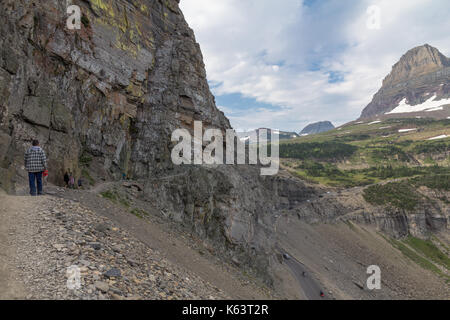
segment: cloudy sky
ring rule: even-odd
[[[216,97],[217,105],[227,116],[235,129],[242,130],[264,127],[285,130],[299,131],[310,122],[330,120],[337,126],[357,118],[379,88],[383,79],[402,55],[411,48],[427,43],[438,48],[444,54],[450,57],[450,1],[446,0],[181,0],[181,7],[189,24],[194,30],[204,56],[210,86]]]

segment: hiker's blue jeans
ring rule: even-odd
[[[42,182],[42,172],[34,172],[36,173],[29,172],[29,179],[30,193],[32,196],[41,195],[42,195],[43,191]],[[36,190],[36,182],[37,184],[37,193]]]

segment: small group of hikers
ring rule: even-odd
[[[44,150],[41,148],[38,140],[32,140],[32,147],[28,149],[25,153],[24,158],[24,166],[28,174],[29,180],[30,196],[39,196],[43,194],[43,185],[48,177],[47,159]],[[75,189],[75,178],[72,173],[65,172],[64,177],[64,181],[67,188]],[[77,181],[78,188],[83,187],[83,181],[80,177]]]
[[[64,173],[64,178],[65,186],[66,188],[75,189],[75,178],[73,174],[69,172],[66,171],[65,175]],[[78,188],[82,188],[83,186],[83,181],[80,177],[77,181],[77,184]]]

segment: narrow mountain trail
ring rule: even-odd
[[[26,297],[26,292],[19,276],[19,271],[15,268],[14,259],[17,248],[14,243],[15,236],[22,226],[21,222],[24,214],[28,208],[27,204],[16,197],[9,197],[0,192],[0,269],[0,300],[9,299],[22,299]]]
[[[232,267],[221,264],[209,253],[190,246],[185,236],[170,231],[167,225],[160,222],[144,221],[97,194],[110,188],[112,183],[103,183],[90,190],[72,190],[50,186],[46,188],[47,195],[40,197],[0,195],[0,299],[51,299],[118,300],[134,299],[167,300],[190,299],[201,300],[228,299],[271,299],[270,295],[254,284],[241,278]],[[79,286],[74,289],[68,287],[70,271],[74,266],[78,272]],[[19,190],[17,194],[25,194],[25,190]]]
[[[112,182],[105,182],[103,183],[99,183],[94,186],[91,189],[87,190],[91,193],[97,194],[102,192],[106,190],[111,186],[115,184]]]
[[[265,288],[253,283],[253,279],[247,279],[243,277],[238,268],[230,264],[224,263],[208,251],[209,249],[203,246],[201,241],[193,239],[190,235],[177,228],[171,223],[158,217],[158,211],[149,204],[145,204],[145,211],[152,213],[144,219],[133,214],[126,208],[100,196],[98,193],[109,190],[113,186],[129,182],[119,182],[117,183],[102,183],[89,190],[81,190],[59,189],[59,192],[53,192],[59,197],[81,203],[98,215],[112,221],[135,237],[150,248],[156,250],[169,261],[175,265],[182,266],[187,270],[224,291],[230,298],[247,300],[258,299],[269,299],[273,298],[272,294]]]
[[[169,262],[160,252],[149,247],[108,219],[99,215],[77,202],[51,196],[34,197],[24,196],[10,196],[0,193],[0,299],[72,299],[95,300],[111,299],[115,300],[140,299],[160,300],[195,299],[228,299],[229,295],[181,266]],[[68,281],[73,274],[75,281],[75,287],[68,286]],[[72,274],[68,272],[74,266],[78,272]]]

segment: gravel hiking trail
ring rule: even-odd
[[[26,293],[18,271],[15,267],[14,262],[17,248],[14,244],[14,237],[23,220],[23,216],[28,209],[28,203],[23,201],[21,198],[8,196],[0,191],[0,268],[0,300],[22,299],[26,297]]]
[[[272,297],[252,284],[242,279],[233,271],[208,258],[189,246],[182,235],[170,232],[161,224],[143,221],[98,196],[97,192],[108,188],[110,184],[103,184],[95,190],[77,191],[54,187],[47,188],[47,195],[39,197],[25,196],[25,189],[18,192],[22,196],[13,196],[0,192],[0,300],[22,299],[41,300],[205,300],[228,299],[267,299]],[[79,267],[81,285],[75,289],[68,289],[68,269],[74,266]]]

